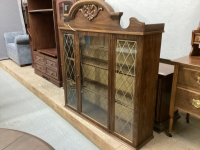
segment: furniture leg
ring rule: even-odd
[[[186,119],[187,123],[189,123],[189,119],[190,115],[188,112],[186,115]]]
[[[170,116],[169,125],[169,137],[172,137],[172,133],[171,135],[172,131],[173,122],[174,118],[173,120],[173,116],[174,115]]]

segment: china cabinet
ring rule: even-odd
[[[186,56],[172,61],[175,63],[174,77],[173,82],[171,99],[170,104],[170,116],[169,131],[169,135],[171,138],[172,134],[173,118],[175,110],[179,109],[187,113],[186,120],[189,124],[189,116],[190,114],[200,118],[200,47],[199,49],[200,41],[200,24],[197,30],[192,31],[192,40],[191,45],[192,43],[192,49],[190,55],[191,56]]]
[[[104,1],[96,0],[82,0],[75,3],[59,24],[59,36],[62,56],[63,76],[66,101],[66,106],[79,113],[94,124],[121,139],[136,148],[153,137],[153,129],[155,109],[156,90],[157,86],[159,60],[162,34],[164,31],[164,24],[159,24],[147,25],[143,22],[139,22],[136,18],[131,18],[129,28],[123,29],[120,25],[120,19],[123,13],[114,11],[112,7]]]

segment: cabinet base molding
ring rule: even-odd
[[[60,81],[58,81],[43,73],[35,69],[35,73],[45,79],[49,81],[59,87],[62,87],[63,85],[64,84]]]
[[[154,131],[158,132],[159,133],[163,132],[163,131],[169,127],[169,119],[167,120],[162,122],[158,122],[154,121]],[[178,112],[177,110],[174,115],[174,121],[176,121],[181,118],[181,117]]]

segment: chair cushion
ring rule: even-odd
[[[7,48],[10,49],[15,50],[15,43],[9,43],[8,45],[7,43]]]

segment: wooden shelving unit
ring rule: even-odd
[[[59,43],[56,41],[59,41],[57,25],[57,17],[56,4],[56,0],[28,0],[28,8],[27,12],[28,12],[30,28],[29,27],[28,32],[32,40],[32,52],[33,66],[35,70],[35,73],[39,75],[45,79],[60,87],[62,86],[62,72],[61,65],[60,50]]]

